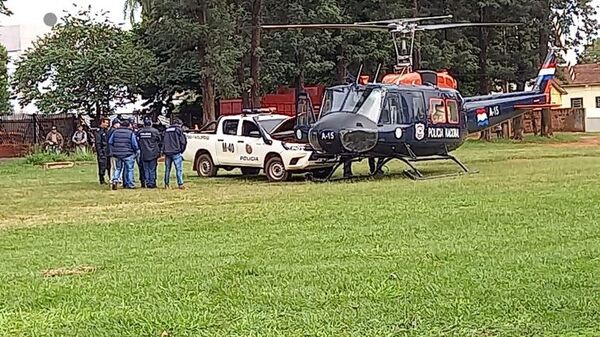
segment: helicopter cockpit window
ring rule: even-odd
[[[426,111],[424,97],[422,93],[412,92],[409,94],[412,96],[412,100],[413,116],[420,120],[424,120],[426,117]]]
[[[321,114],[321,117],[330,113],[339,112],[354,113],[362,115],[377,123],[379,119],[382,107],[383,98],[384,94],[382,88],[377,88],[348,86],[341,88],[333,88],[326,91],[325,97]]]
[[[440,99],[431,99],[430,104],[430,118],[433,124],[444,123],[448,122],[447,121],[446,116],[446,111],[445,107],[444,100]]]
[[[459,116],[458,105],[456,101],[454,100],[446,100],[446,104],[448,112],[448,122],[454,124],[458,124],[459,122]]]

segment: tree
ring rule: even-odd
[[[82,10],[74,15],[69,14],[62,18],[62,22],[54,27],[51,33],[40,38],[19,58],[12,83],[13,87],[18,94],[19,103],[23,107],[33,102],[42,113],[64,112],[71,111],[81,113],[95,113],[99,116],[113,111],[117,107],[134,101],[142,83],[154,76],[155,62],[153,55],[135,43],[131,33],[123,31],[100,14],[93,14],[88,10]]]
[[[2,15],[6,15],[8,16],[12,15],[12,12],[6,7],[5,0],[0,0],[0,14]]]
[[[600,39],[595,39],[592,44],[587,45],[578,61],[581,63],[600,63]]]
[[[236,91],[235,76],[241,54],[239,46],[240,37],[235,35],[237,9],[235,3],[216,0],[209,0],[200,2],[193,0],[163,0],[154,2],[149,18],[143,20],[136,34],[143,45],[154,53],[158,60],[158,78],[153,82],[145,83],[145,93],[151,103],[162,105],[169,104],[174,98],[186,100],[201,97],[204,123],[212,121],[216,118],[215,106],[217,98],[221,96],[229,96]]]
[[[8,54],[6,48],[0,44],[0,115],[5,114],[11,114],[13,109],[13,108],[10,102],[10,94],[9,89],[10,87],[9,82],[7,65],[8,63]]]

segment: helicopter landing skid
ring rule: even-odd
[[[474,174],[479,172],[474,170],[469,170],[466,166],[455,157],[449,154],[447,155],[442,155],[427,157],[396,157],[400,160],[410,167],[410,169],[404,171],[406,176],[413,180],[427,180],[457,176],[469,174]],[[445,160],[449,160],[453,162],[459,166],[462,171],[456,173],[435,175],[431,176],[427,176],[412,164],[416,162],[437,161],[443,161]]]
[[[345,180],[353,180],[363,178],[372,178],[380,176],[384,166],[394,159],[400,160],[411,168],[403,172],[409,178],[413,180],[427,180],[465,175],[479,173],[478,171],[469,169],[455,157],[449,154],[447,155],[441,155],[426,157],[409,157],[401,156],[389,157],[382,160],[376,165],[375,171],[366,176],[357,176],[333,178],[334,173],[347,161],[340,161],[334,166],[328,176],[323,178],[317,178],[309,174],[308,178],[315,182],[331,182]],[[462,171],[456,173],[427,176],[412,164],[417,162],[438,161],[443,161],[445,160],[450,160],[459,166]],[[349,161],[351,162],[359,162],[366,158],[355,158]]]

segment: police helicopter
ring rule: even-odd
[[[554,51],[550,50],[531,91],[517,92],[463,98],[457,89],[457,83],[448,73],[423,70],[414,71],[412,57],[416,32],[430,30],[480,26],[516,26],[516,23],[469,23],[419,24],[422,20],[451,18],[451,16],[434,17],[388,20],[347,24],[318,24],[264,25],[263,29],[350,29],[384,31],[391,32],[395,48],[397,64],[392,74],[387,74],[377,83],[378,73],[372,83],[359,73],[355,82],[326,89],[319,114],[315,115],[308,95],[298,95],[295,133],[296,139],[308,142],[318,156],[336,156],[340,159],[337,165],[318,178],[328,180],[342,164],[367,158],[372,166],[377,157],[379,162],[371,170],[371,174],[380,174],[385,164],[394,159],[404,162],[410,169],[404,172],[412,179],[429,179],[412,163],[425,161],[450,160],[458,165],[464,173],[473,173],[451,153],[462,145],[469,134],[481,131],[522,114],[524,109],[548,106],[549,99],[545,93],[547,87],[555,72],[556,62]]]

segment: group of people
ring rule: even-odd
[[[136,123],[131,119],[122,121],[115,119],[111,122],[107,119],[102,120],[96,136],[96,152],[98,161],[99,179],[100,184],[106,184],[106,174],[110,177],[111,189],[116,190],[120,184],[126,189],[135,189],[134,168],[137,162],[140,174],[141,188],[157,188],[157,172],[158,160],[163,154],[165,158],[165,171],[164,180],[165,188],[170,188],[170,175],[173,164],[175,168],[178,188],[184,189],[183,172],[183,154],[187,145],[187,140],[182,129],[183,123],[178,119],[161,134],[157,129],[152,126],[151,118],[145,118],[143,128],[138,128]]]
[[[52,126],[50,131],[47,135],[45,141],[46,149],[52,152],[62,152],[64,145],[64,138],[58,130],[56,126]],[[74,133],[71,139],[74,145],[76,151],[81,152],[86,152],[88,148],[88,133],[84,129],[84,125],[79,125],[77,129]]]

